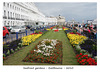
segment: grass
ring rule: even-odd
[[[56,64],[41,63],[36,63],[24,62],[22,61],[26,56],[29,51],[33,49],[31,48],[35,48],[33,47],[40,41],[44,39],[48,39],[46,38],[51,39],[57,39],[61,41],[62,41],[63,45],[63,60],[62,64],[65,65],[78,65],[79,63],[78,64],[76,57],[75,59],[75,54],[73,49],[69,42],[67,37],[66,36],[66,35],[63,30],[58,32],[55,32],[51,30],[52,31],[50,31],[42,36],[33,43],[32,42],[29,46],[25,46],[27,47],[21,49],[21,50],[10,56],[9,57],[7,60],[5,60],[3,64],[6,65],[58,65]]]

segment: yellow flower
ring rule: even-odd
[[[69,30],[69,28],[64,28],[64,30]]]
[[[28,45],[33,42],[43,34],[38,34],[36,35],[30,35],[22,37],[21,41],[22,39],[22,45]]]
[[[50,29],[45,29],[48,30],[52,30]]]
[[[70,42],[73,46],[79,44],[81,44],[83,41],[87,39],[87,37],[82,35],[74,34],[69,34],[68,32],[67,37],[69,38]]]

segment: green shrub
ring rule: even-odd
[[[76,34],[77,30],[75,30],[72,32]]]
[[[80,48],[80,46],[78,45],[74,46],[77,48]]]
[[[94,57],[94,58],[96,61],[97,63],[97,56]]]
[[[23,46],[22,43],[19,43],[18,46],[21,47]]]
[[[84,54],[88,51],[82,49],[81,49],[80,53]]]
[[[20,48],[18,45],[17,49],[19,50]]]
[[[3,57],[6,57],[5,53],[4,55],[3,53]]]
[[[10,55],[10,51],[8,50],[6,54],[9,55]]]
[[[92,54],[90,54],[87,52],[85,53],[83,54],[85,55],[89,55],[87,56],[92,57]]]
[[[35,33],[39,33],[40,31],[41,30],[36,30]]]
[[[11,49],[11,53],[14,53],[14,51],[15,50]]]
[[[97,51],[97,45],[94,45],[93,43],[93,48],[92,49]]]
[[[16,52],[18,49],[15,49]]]
[[[81,50],[81,48],[76,48],[77,53],[79,54]]]

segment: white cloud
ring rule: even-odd
[[[59,14],[66,17],[66,20],[69,20],[73,18],[76,20],[79,20],[77,21],[81,22],[83,18],[85,20],[90,19],[95,19],[97,16],[97,3],[95,2],[80,2],[82,3],[78,2],[74,2],[70,3],[66,2],[65,3],[63,2],[59,3],[61,2],[54,2],[56,3],[49,2],[47,3],[41,2],[37,3],[35,3],[36,5],[40,10],[42,12],[46,15],[49,16],[53,15],[54,16],[58,16]]]

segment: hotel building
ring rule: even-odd
[[[45,15],[40,12],[33,2],[3,2],[3,26],[8,26],[8,25],[12,26],[19,25],[29,25],[33,24],[33,25],[37,22],[39,22],[39,24],[44,24],[45,20]]]

